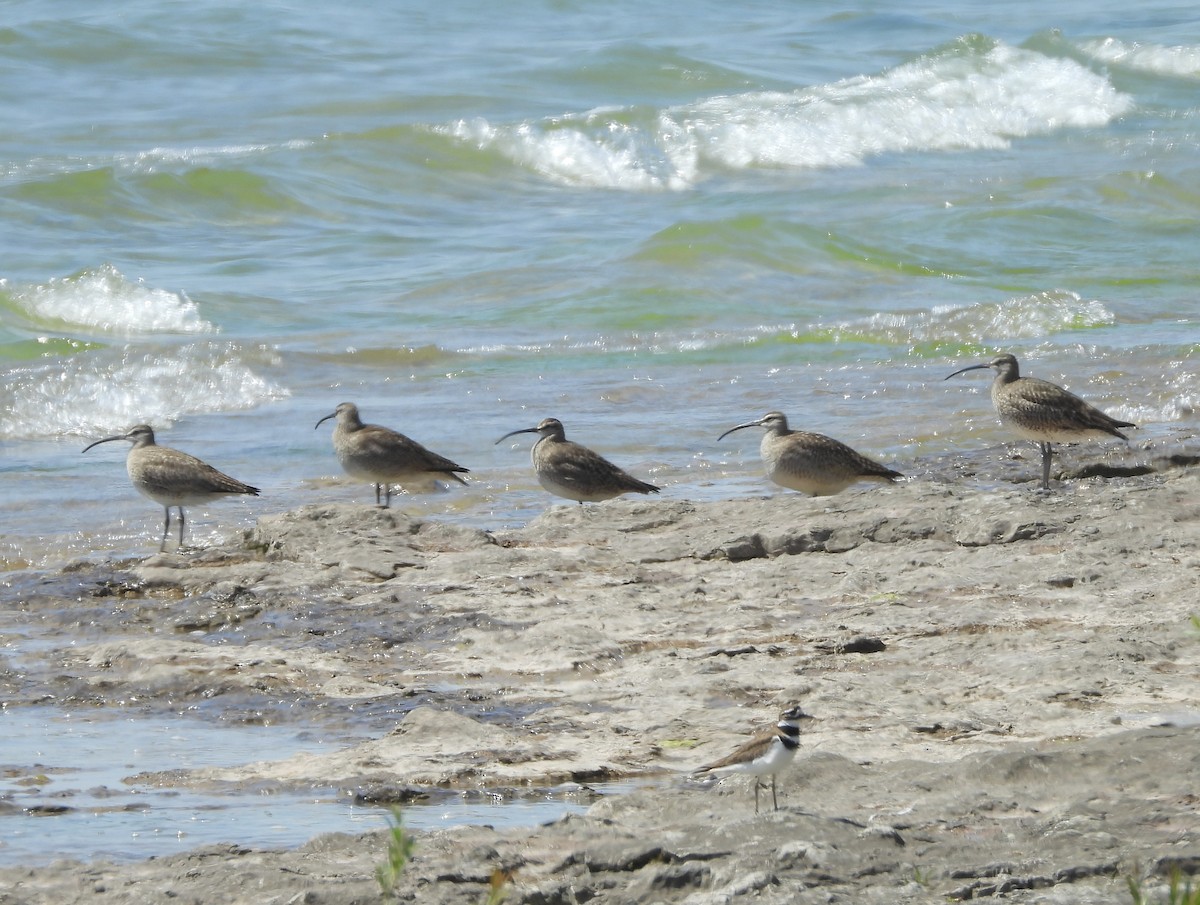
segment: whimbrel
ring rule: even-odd
[[[756,736],[726,757],[695,770],[693,774],[706,774],[745,773],[755,777],[755,813],[759,811],[758,792],[762,776],[770,775],[774,810],[778,809],[776,794],[776,777],[794,758],[799,745],[799,721],[813,718],[797,706],[784,711],[775,727]]]
[[[531,459],[540,485],[552,494],[581,503],[608,500],[629,492],[659,493],[660,487],[638,480],[587,447],[567,440],[562,422],[555,418],[545,418],[535,427],[511,431],[495,442],[498,444],[509,437],[524,433],[537,433],[541,436],[531,449]]]
[[[1003,424],[1021,437],[1037,442],[1042,454],[1042,490],[1048,490],[1053,443],[1069,443],[1091,438],[1116,437],[1125,440],[1129,439],[1118,429],[1137,425],[1112,418],[1063,388],[1041,379],[1020,376],[1018,362],[1012,354],[1000,354],[987,363],[968,366],[948,375],[945,380],[971,370],[991,369],[997,373],[990,388],[993,405]]]
[[[377,506],[380,502],[381,485],[384,490],[383,508],[389,508],[393,483],[415,491],[432,490],[438,480],[453,480],[466,485],[458,473],[468,473],[469,469],[433,452],[406,436],[388,428],[362,422],[356,404],[343,401],[334,412],[317,421],[314,429],[332,418],[338,419],[332,438],[335,453],[344,471],[353,478],[374,484]]]
[[[127,433],[98,440],[85,447],[83,453],[100,444],[117,440],[128,440],[133,444],[127,455],[127,471],[133,485],[138,492],[163,506],[166,514],[160,552],[164,551],[171,519],[171,506],[179,509],[179,547],[183,545],[185,522],[183,506],[204,503],[232,494],[259,495],[259,489],[243,483],[219,471],[196,457],[172,448],[157,445],[152,427],[143,424],[135,426]]]
[[[773,410],[759,419],[735,426],[724,432],[718,440],[737,430],[759,426],[766,428],[759,449],[769,478],[781,486],[816,496],[833,495],[862,480],[892,482],[904,476],[862,455],[843,443],[818,433],[790,430],[785,414]]]

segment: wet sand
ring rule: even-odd
[[[332,784],[375,802],[460,789],[507,793],[637,778],[639,789],[543,827],[501,831],[478,826],[423,833],[394,894],[403,902],[484,902],[494,872],[503,870],[509,903],[923,902],[1003,897],[1006,902],[1127,902],[1126,876],[1160,885],[1171,868],[1200,871],[1200,577],[1200,472],[1186,455],[1125,478],[1072,480],[1043,495],[1026,483],[993,490],[926,478],[814,500],[789,493],[712,503],[624,500],[591,506],[553,504],[523,529],[486,531],[410,519],[399,508],[319,504],[262,519],[248,537],[220,547],[104,567],[79,563],[13,602],[47,645],[44,672],[3,672],[7,704],[108,707],[135,695],[149,709],[201,704],[252,724],[272,699],[359,740],[335,751],[140,778],[168,786],[301,789]],[[0,870],[0,903],[149,902],[379,902],[375,868],[385,860],[386,833],[320,836],[298,850],[262,851],[241,841],[133,864],[68,862]],[[755,814],[750,779],[696,782],[689,771],[726,753],[795,702],[811,713],[796,760],[780,778],[780,811]],[[1033,458],[1013,466],[1033,478]]]

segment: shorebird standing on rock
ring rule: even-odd
[[[590,449],[566,439],[564,426],[557,418],[545,418],[535,427],[511,431],[496,441],[497,444],[514,435],[525,433],[537,433],[541,436],[531,449],[532,463],[540,485],[550,493],[579,503],[604,501],[631,492],[648,494],[660,492],[660,488],[635,478]]]
[[[947,376],[946,380],[971,370],[992,369],[996,374],[991,386],[991,396],[994,407],[1003,425],[1024,438],[1037,442],[1042,454],[1042,490],[1048,491],[1053,443],[1069,443],[1087,439],[1113,437],[1129,440],[1119,429],[1137,425],[1114,419],[1065,389],[1041,379],[1020,376],[1018,362],[1012,354],[1000,354],[987,363],[965,367]]]
[[[818,433],[790,430],[785,414],[773,410],[759,419],[735,426],[724,432],[717,441],[738,430],[759,426],[767,428],[759,447],[768,478],[781,486],[816,496],[833,495],[860,481],[867,480],[891,483],[904,476],[862,455],[843,443]]]
[[[135,426],[127,433],[98,440],[85,447],[83,453],[102,443],[120,440],[130,440],[133,445],[127,455],[127,471],[133,485],[138,492],[164,506],[166,516],[160,550],[165,548],[171,517],[171,506],[179,509],[179,547],[183,546],[185,519],[183,506],[204,503],[232,494],[259,495],[260,490],[224,474],[196,457],[172,448],[157,445],[152,427],[143,424]]]
[[[384,490],[383,508],[389,508],[393,484],[420,491],[432,490],[437,480],[453,480],[466,485],[458,473],[469,473],[468,469],[427,449],[419,443],[389,428],[361,422],[356,404],[343,401],[334,412],[317,421],[314,430],[326,421],[336,417],[337,421],[332,438],[335,453],[344,471],[353,478],[375,484],[376,505],[380,505],[381,485]]]
[[[776,775],[792,762],[799,746],[799,720],[813,719],[797,705],[783,712],[775,727],[756,736],[726,757],[693,771],[693,775],[706,774],[745,773],[755,777],[755,813],[759,813],[758,792],[762,776],[770,775],[773,806],[777,811]]]

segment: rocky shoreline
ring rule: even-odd
[[[103,707],[134,693],[150,708],[212,699],[247,713],[285,688],[293,705],[338,730],[354,719],[366,739],[334,752],[148,777],[161,784],[297,788],[331,782],[381,803],[430,790],[485,789],[507,792],[641,777],[637,792],[602,798],[586,812],[526,831],[468,827],[421,834],[393,896],[422,903],[483,902],[499,876],[509,903],[920,902],[975,899],[1060,903],[1128,902],[1127,877],[1160,886],[1171,869],[1200,872],[1200,628],[1200,475],[1185,466],[1107,481],[1074,480],[1051,494],[916,481],[813,500],[793,494],[710,503],[659,500],[553,507],[522,529],[487,531],[410,519],[397,509],[322,504],[263,518],[241,543],[103,568],[82,564],[11,605],[42,626],[50,647],[44,676],[4,676],[8,707],[46,699]],[[295,851],[260,851],[238,843],[132,864],[66,862],[0,870],[0,905],[90,902],[360,903],[381,900],[375,869],[386,859],[387,833],[321,836]],[[728,751],[795,702],[814,715],[794,764],[780,778],[781,810],[755,815],[749,779],[695,782],[689,770]]]

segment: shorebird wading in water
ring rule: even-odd
[[[778,485],[815,496],[833,495],[860,481],[869,480],[891,483],[904,476],[862,455],[843,443],[818,433],[790,430],[785,414],[773,410],[759,419],[735,426],[724,432],[717,441],[738,430],[760,426],[766,429],[761,441],[760,452],[768,477]]]
[[[552,494],[581,503],[605,501],[630,492],[645,493],[659,493],[660,487],[638,480],[585,446],[566,440],[563,424],[557,418],[545,418],[535,427],[511,431],[498,440],[497,444],[514,435],[525,433],[537,433],[541,436],[531,449],[532,463],[540,485]]]
[[[1114,419],[1065,389],[1041,379],[1020,376],[1018,362],[1012,354],[1001,354],[986,363],[965,367],[947,376],[946,380],[971,370],[992,369],[996,374],[991,386],[991,396],[994,407],[1003,425],[1024,438],[1037,442],[1042,454],[1042,490],[1048,490],[1053,443],[1069,443],[1087,439],[1113,437],[1128,440],[1119,428],[1136,427],[1135,424]]]
[[[344,471],[352,478],[374,484],[377,505],[380,504],[381,486],[384,492],[383,508],[389,508],[393,483],[415,491],[431,491],[438,480],[451,480],[466,485],[458,473],[468,473],[469,469],[433,452],[406,436],[388,428],[362,422],[356,404],[343,401],[334,412],[317,421],[314,430],[326,421],[336,417],[337,423],[332,436],[334,451]]]
[[[792,762],[799,746],[799,721],[813,718],[799,707],[795,706],[783,712],[775,727],[756,736],[726,757],[692,771],[695,775],[710,774],[744,773],[755,777],[755,813],[759,812],[758,793],[761,777],[770,775],[773,806],[777,811],[776,775]]]
[[[135,426],[127,433],[98,440],[85,447],[85,452],[102,443],[120,440],[130,440],[133,445],[127,455],[127,471],[135,490],[165,507],[165,520],[160,552],[165,548],[171,517],[171,506],[179,509],[179,547],[183,546],[185,519],[183,507],[208,502],[232,494],[259,495],[259,489],[241,482],[219,471],[196,457],[172,448],[157,445],[152,428],[145,424]]]

